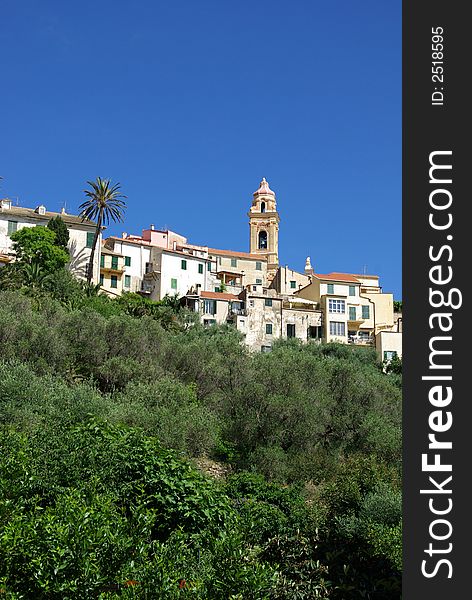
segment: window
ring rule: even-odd
[[[356,294],[356,286],[354,285],[349,285],[349,296],[355,296]]]
[[[332,313],[339,313],[344,314],[345,312],[345,300],[329,299],[329,312]]]
[[[9,219],[8,224],[8,236],[17,231],[18,226],[18,222],[16,221],[10,221]]]
[[[124,263],[127,267],[131,266],[131,257],[129,256],[125,256],[125,263]]]
[[[93,232],[87,232],[86,239],[86,247],[88,248],[92,248],[95,235],[95,233]]]
[[[290,338],[294,338],[296,335],[295,324],[287,324],[287,337]]]
[[[272,346],[264,345],[262,346],[261,347],[261,352],[265,353],[270,352],[271,352],[272,348],[270,347]]]
[[[216,323],[216,320],[214,319],[204,319],[203,323],[205,327],[206,327],[217,324]]]
[[[330,324],[330,335],[335,336],[339,336],[344,337],[345,335],[345,323],[341,322],[337,322],[331,321]]]
[[[111,261],[111,268],[114,269],[118,269],[118,257],[116,256],[112,256]]]
[[[256,278],[256,283],[257,285],[261,285],[262,283],[262,279],[258,278]]]
[[[183,270],[187,270],[187,261],[184,259],[182,259],[181,262],[181,269]]]
[[[207,314],[215,315],[216,313],[216,302],[215,300],[205,299],[204,302],[204,313]]]
[[[268,307],[272,307],[272,299],[270,298],[266,298],[265,301],[265,306]]]
[[[131,282],[131,277],[129,275],[125,275],[124,285],[126,288],[130,288]]]
[[[117,288],[117,284],[118,280],[116,275],[112,275],[111,278],[111,288]]]
[[[356,319],[356,307],[352,306],[350,306],[349,309],[349,320],[351,321],[355,321]]]
[[[321,339],[322,337],[322,326],[309,326],[308,329],[308,337],[314,339]]]
[[[368,305],[363,305],[362,308],[362,318],[365,319],[369,319],[370,317],[370,306]]]
[[[268,335],[272,335],[273,331],[273,325],[269,323],[267,324],[266,325],[266,334]]]
[[[105,266],[105,256],[102,254],[100,257],[100,267],[104,268]]]
[[[249,306],[252,307],[256,306],[255,305],[255,304],[254,300],[250,300],[249,302]]]
[[[216,293],[220,293],[221,292],[221,288],[218,286],[214,288],[214,290]]]
[[[330,294],[334,294],[334,284],[327,284],[327,293]]]
[[[256,261],[256,270],[262,270],[262,263],[260,261]]]
[[[176,290],[177,290],[177,279],[175,278],[171,278],[171,289]]]
[[[258,248],[261,249],[267,249],[267,241],[268,237],[266,231],[261,231],[259,232],[258,241]]]
[[[102,273],[100,276],[100,286],[103,286],[104,284],[104,276]]]
[[[265,202],[261,202],[261,213],[265,213],[266,209],[266,205]]]
[[[290,287],[291,289],[295,289],[296,287],[296,281],[292,280],[290,282]]]
[[[393,359],[397,357],[397,352],[395,351],[384,351],[384,361],[390,361]]]
[[[198,264],[198,272],[199,274],[203,274],[203,264],[199,263],[201,264]]]
[[[237,267],[237,259],[235,258],[231,258],[231,267]]]

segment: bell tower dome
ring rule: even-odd
[[[258,189],[253,195],[252,205],[248,214],[249,218],[250,234],[250,252],[253,254],[259,254],[267,258],[268,278],[270,282],[273,279],[277,271],[279,265],[278,254],[278,234],[280,218],[277,210],[275,194],[270,188],[268,182],[263,178]]]

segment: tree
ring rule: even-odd
[[[33,227],[25,227],[13,233],[11,238],[17,261],[20,266],[27,265],[37,265],[47,273],[51,273],[63,268],[69,259],[69,255],[64,249],[59,247],[55,244],[56,234],[45,226],[37,226]]]
[[[119,193],[121,185],[119,183],[112,185],[110,179],[104,179],[97,177],[95,181],[86,181],[91,189],[83,190],[88,199],[79,206],[81,221],[88,219],[96,222],[96,228],[93,242],[91,252],[87,275],[87,282],[91,283],[93,272],[93,266],[97,243],[102,227],[111,221],[116,222],[122,222],[124,211],[126,205],[123,199],[127,197]]]
[[[61,217],[58,215],[48,221],[47,227],[56,234],[55,244],[60,247],[67,251],[69,239],[69,231],[65,223]]]

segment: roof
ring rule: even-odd
[[[270,188],[268,183],[264,177],[261,182],[259,188],[252,194],[255,196],[260,194],[263,195],[270,195],[275,196],[275,194]]]
[[[121,257],[125,256],[124,255],[118,252],[114,251],[110,249],[104,245],[102,245],[101,252],[103,254]]]
[[[223,250],[208,248],[208,254],[214,254],[224,256],[237,257],[266,262],[267,258],[264,256],[243,252],[238,252],[227,250]]]
[[[203,298],[222,300],[231,301],[236,301],[240,300],[239,297],[233,294],[226,293],[222,292],[214,292],[204,291],[199,294]]]
[[[139,236],[133,237],[126,237],[126,238],[115,236],[108,236],[110,237],[106,238],[106,242],[109,240],[115,240],[120,242],[132,244],[141,245],[151,246],[151,242],[143,240],[138,237]]]
[[[352,274],[356,277],[362,278],[375,279],[379,279],[379,276],[375,275],[361,274]]]
[[[341,273],[333,272],[328,274],[320,274],[314,273],[314,276],[321,280],[335,281],[342,282],[361,283],[353,274]]]
[[[68,215],[70,214],[47,211],[43,214],[39,214],[32,208],[16,207],[0,209],[0,214],[2,214],[26,218],[31,218],[42,221],[48,220],[55,217],[60,216],[66,224],[77,225],[82,225],[92,227],[96,227],[96,223],[88,219],[81,220],[83,219],[76,215]]]

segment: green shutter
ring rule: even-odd
[[[176,291],[177,287],[177,279],[173,278],[171,280],[171,289],[175,289]]]
[[[131,257],[129,256],[125,256],[125,266],[131,266]]]
[[[117,276],[113,275],[111,277],[111,288],[117,288]]]
[[[93,232],[87,232],[86,243],[86,247],[88,248],[92,248],[95,235],[95,233]]]
[[[365,319],[369,319],[370,317],[370,307],[367,305],[363,305],[362,308],[362,318]]]
[[[131,277],[129,275],[125,275],[125,287],[129,288],[131,283]]]
[[[105,256],[102,254],[100,257],[100,265],[103,269],[105,265]]]
[[[118,269],[118,257],[112,255],[111,264],[112,269]]]
[[[181,262],[181,268],[182,270],[186,270],[187,268],[187,261],[184,259],[182,259]]]
[[[198,264],[198,272],[199,274],[203,274],[203,264]]]
[[[329,294],[333,294],[334,292],[334,284],[327,284],[327,293]]]

